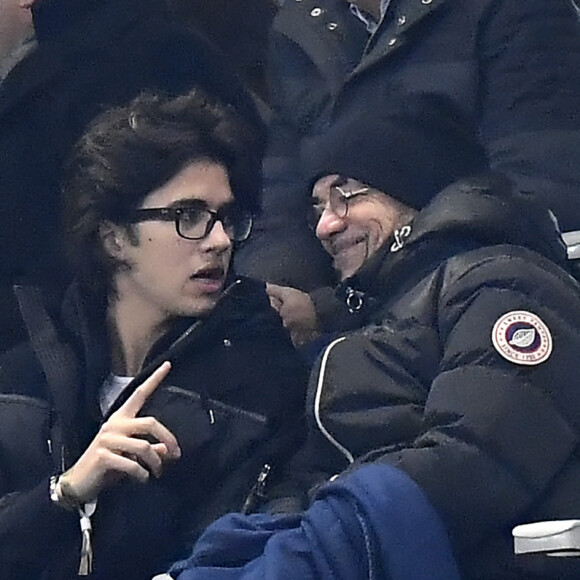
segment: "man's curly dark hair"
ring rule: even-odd
[[[236,203],[254,213],[258,212],[261,186],[261,159],[263,148],[261,133],[245,123],[233,109],[210,98],[198,88],[178,98],[144,93],[126,106],[110,109],[96,118],[74,148],[68,163],[63,195],[67,248],[75,274],[84,288],[92,295],[104,297],[111,291],[112,276],[120,266],[103,249],[99,234],[100,225],[106,221],[121,224],[149,193],[163,185],[187,165],[198,160],[206,160],[220,164],[226,169]]]

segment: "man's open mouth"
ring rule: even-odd
[[[224,279],[225,275],[225,271],[223,267],[207,267],[199,270],[194,274],[190,277],[197,279],[218,280],[220,281]]]

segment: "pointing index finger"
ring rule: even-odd
[[[169,372],[171,368],[171,362],[165,361],[140,385],[135,390],[118,410],[117,413],[128,418],[134,418],[141,409],[146,401],[153,393]]]
[[[269,296],[278,298],[279,299],[281,294],[283,293],[283,287],[270,283],[266,283],[266,291]]]

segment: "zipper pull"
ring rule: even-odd
[[[257,479],[256,486],[257,484],[257,491],[262,498],[264,494],[265,483],[268,477],[271,470],[270,464],[266,463],[263,467]]]
[[[358,312],[363,308],[364,302],[364,292],[359,291],[349,286],[346,289],[346,296],[345,300],[349,313],[354,314]]]
[[[393,235],[395,240],[391,246],[390,251],[393,253],[399,251],[404,245],[405,241],[410,235],[412,230],[410,225],[406,225],[401,228],[394,231]]]
[[[207,394],[205,393],[201,393],[200,398],[202,407],[206,412],[208,415],[210,421],[210,425],[214,425],[215,423],[215,414],[213,410],[210,405]]]
[[[80,523],[82,538],[81,556],[78,573],[79,576],[87,576],[92,573],[93,565],[92,527],[91,518],[94,513],[95,513],[97,501],[94,500],[79,508]]]
[[[266,462],[260,472],[255,483],[249,493],[245,501],[241,513],[246,514],[251,513],[258,506],[258,500],[263,500],[265,497],[265,490],[266,482],[271,470],[271,465]]]

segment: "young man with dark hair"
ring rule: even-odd
[[[294,444],[303,399],[302,368],[276,313],[271,309],[262,284],[236,277],[229,268],[234,246],[248,237],[258,204],[260,139],[232,111],[196,91],[181,97],[140,96],[128,106],[109,111],[98,118],[74,149],[65,190],[67,225],[76,280],[67,291],[60,309],[31,288],[19,288],[20,304],[31,342],[6,353],[0,362],[0,574],[3,579],[30,578],[64,579],[91,573],[93,578],[146,578],[162,568],[184,543],[224,511],[247,509],[259,498],[261,481]]]
[[[0,224],[0,352],[24,340],[26,335],[12,290],[14,283],[65,286],[70,280],[60,228],[53,225],[61,221],[61,191],[64,164],[73,146],[96,116],[111,107],[123,106],[145,90],[177,95],[199,86],[234,107],[246,118],[258,124],[260,118],[251,98],[230,64],[203,33],[176,21],[169,11],[166,0],[2,0],[0,32],[0,53],[5,43],[13,45],[5,31],[23,34],[22,23],[34,24],[35,49],[11,56],[10,71],[0,85],[0,199],[4,209]],[[19,57],[18,65],[13,66],[15,57]]]

